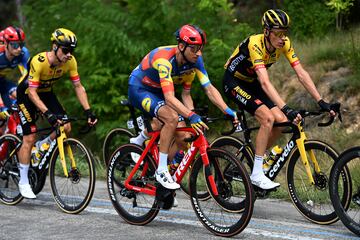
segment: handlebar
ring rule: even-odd
[[[305,118],[309,116],[318,116],[328,112],[324,111],[326,110],[312,111],[300,110],[300,115],[304,118]],[[339,102],[335,102],[337,103],[331,104],[330,109],[334,111],[334,112],[338,114],[340,122],[342,122],[342,118],[340,109],[341,105]],[[329,126],[334,122],[335,118],[335,116],[330,116],[328,121],[326,122],[321,122],[317,124],[320,127],[324,127]]]

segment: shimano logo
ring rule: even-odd
[[[294,147],[295,145],[295,143],[291,140],[285,147],[281,155],[271,169],[269,173],[269,177],[273,177],[275,173],[279,171],[282,165],[289,154]]]
[[[39,165],[38,168],[41,169],[42,169],[42,168],[46,161],[49,157],[52,152],[53,152],[53,148],[55,147],[57,141],[55,140],[54,139],[51,143],[51,144],[48,150],[44,156],[43,156],[42,160]]]

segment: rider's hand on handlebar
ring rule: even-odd
[[[299,111],[293,109],[286,105],[285,104],[281,110],[286,116],[289,120],[295,124],[299,123],[300,122],[302,118],[300,114],[299,115]]]
[[[92,109],[89,109],[85,110],[85,113],[88,120],[88,125],[90,126],[94,126],[97,122],[98,120],[96,116],[91,110]]]
[[[49,110],[45,111],[43,114],[47,119],[51,126],[58,126],[56,125],[61,124],[61,120],[59,120],[57,116],[49,111]]]
[[[328,112],[330,112],[331,115],[334,116],[336,115],[336,112],[331,109],[331,105],[333,105],[326,102],[322,99],[318,101],[318,105],[320,106],[321,110]]]
[[[202,133],[203,134],[202,128],[209,129],[207,125],[202,121],[200,116],[193,112],[191,112],[188,117],[189,120],[192,128],[198,133]]]
[[[0,120],[4,120],[8,118],[10,115],[8,111],[6,110],[9,110],[5,107],[0,107]]]
[[[237,112],[231,109],[232,108],[227,107],[225,110],[225,114],[230,116],[232,118],[234,127],[237,127],[239,123],[238,118],[236,113]]]

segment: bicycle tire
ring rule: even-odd
[[[360,177],[359,173],[360,167],[360,147],[353,147],[344,152],[339,156],[339,160],[334,165],[331,171],[330,178],[330,194],[331,200],[337,215],[345,226],[351,231],[360,237],[360,201],[359,203],[360,195]],[[350,173],[350,181],[352,201],[348,209],[344,208],[343,204],[341,202],[338,191],[340,186],[339,182],[341,171],[346,168]]]
[[[130,138],[134,137],[136,135],[130,131],[124,128],[114,128],[107,134],[104,140],[103,147],[103,160],[106,166],[108,166],[109,160],[112,153],[120,146],[124,144],[129,143]]]
[[[288,165],[286,171],[288,192],[295,208],[307,219],[312,222],[317,224],[326,225],[334,223],[339,219],[336,214],[331,202],[329,194],[328,181],[332,165],[337,161],[338,153],[329,145],[323,142],[315,140],[310,140],[305,142],[305,147],[315,184],[313,187],[310,183],[300,156],[298,148],[296,148],[290,153]],[[347,171],[343,171],[342,174],[343,185],[342,200],[344,207],[347,208],[350,200],[349,175]],[[314,152],[319,166],[321,170],[321,174],[315,174],[315,170],[309,155],[310,150]]]
[[[140,146],[133,144],[126,144],[119,147],[111,156],[108,168],[107,177],[107,186],[110,199],[117,213],[127,222],[134,225],[145,225],[152,221],[157,215],[159,211],[158,202],[154,196],[126,189],[124,183],[135,164],[130,153],[142,155],[143,150]],[[156,165],[149,153],[144,159],[142,164],[138,169],[131,181],[132,185],[136,185],[140,187],[154,187],[156,182],[154,174],[156,169]],[[145,172],[144,168],[147,169]]]
[[[64,212],[72,214],[77,214],[84,210],[90,202],[94,193],[96,176],[94,161],[86,147],[77,139],[69,138],[63,140],[66,166],[68,171],[68,177],[64,176],[63,168],[61,164],[61,160],[59,154],[59,148],[57,145],[56,147],[52,156],[51,156],[49,169],[50,183],[54,199],[58,207]],[[68,148],[69,146],[76,163],[76,168],[72,168]]]
[[[224,237],[230,237],[240,233],[246,228],[252,216],[254,204],[254,193],[248,173],[242,163],[236,160],[234,156],[221,149],[209,148],[207,152],[210,165],[203,168],[203,162],[200,155],[196,160],[192,169],[190,181],[191,204],[200,222],[211,232],[216,235]],[[219,194],[216,196],[212,191],[211,184],[208,180],[211,171]],[[209,192],[211,196],[207,201],[200,200],[197,196],[203,189]],[[229,172],[229,166],[232,166],[232,170]]]
[[[0,150],[1,154],[0,155],[0,202],[1,202],[7,205],[15,205],[22,201],[23,198],[19,191],[18,186],[20,175],[18,167],[18,160],[17,153],[14,154],[13,157],[9,158],[9,155],[21,141],[18,137],[12,134],[5,134],[0,137]]]

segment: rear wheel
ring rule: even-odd
[[[225,151],[220,149],[210,148],[207,152],[210,165],[203,167],[203,162],[200,155],[196,160],[191,173],[190,182],[191,203],[198,218],[207,229],[216,235],[227,237],[231,237],[243,231],[248,224],[252,216],[254,201],[254,194],[249,176],[244,166],[231,155]],[[208,191],[212,197],[205,201],[198,198],[198,192]],[[213,193],[211,180],[213,177],[218,194]]]
[[[113,152],[119,147],[124,144],[130,143],[129,142],[130,138],[134,137],[134,134],[130,131],[124,128],[115,128],[110,131],[106,136],[103,145],[103,162],[104,160],[106,166],[108,166],[110,157]]]
[[[333,167],[331,171],[330,178],[330,196],[336,212],[340,219],[347,228],[354,233],[360,236],[360,147],[355,147],[348,150],[339,156],[339,160]],[[343,206],[339,192],[341,193],[342,185],[342,173],[346,168],[347,172],[348,170],[351,177],[350,179],[351,193],[351,202],[349,208],[347,209]]]
[[[84,210],[90,202],[94,192],[96,175],[95,170],[94,162],[87,148],[79,141],[76,139],[68,138],[64,140],[64,151],[66,168],[68,172],[68,176],[65,176],[59,153],[59,149],[57,146],[51,158],[49,169],[50,182],[55,202],[61,210],[67,213],[76,214]],[[76,166],[72,166],[72,160],[75,162]]]
[[[18,166],[18,162],[17,151],[21,144],[21,140],[17,136],[9,134],[5,134],[0,137],[0,201],[7,205],[14,205],[20,202],[23,198],[19,191],[18,186],[19,181],[20,177]]]
[[[137,155],[137,156],[142,154],[143,150],[140,146],[133,144],[125,144],[118,148],[111,156],[108,168],[107,180],[107,184],[111,202],[118,213],[126,222],[136,225],[144,225],[150,222],[155,218],[159,211],[158,203],[155,196],[140,192],[128,189],[125,186],[125,181],[129,176],[135,165],[135,163],[132,157]],[[129,183],[133,186],[146,189],[155,190],[156,183],[155,176],[156,165],[150,155],[147,155],[133,176]]]
[[[299,149],[296,148],[289,158],[289,161],[287,169],[287,181],[289,194],[294,205],[301,214],[310,221],[319,224],[330,224],[336,222],[338,218],[332,205],[329,194],[329,182],[330,172],[333,165],[337,161],[338,155],[336,151],[329,145],[320,141],[313,140],[305,142],[305,148],[311,171],[315,183],[313,186],[310,182],[303,163],[300,156]],[[350,201],[349,171],[341,171],[341,190],[339,193],[341,196],[341,201],[346,210],[349,205]],[[310,153],[313,152],[321,172],[314,171],[316,168],[311,160]]]

